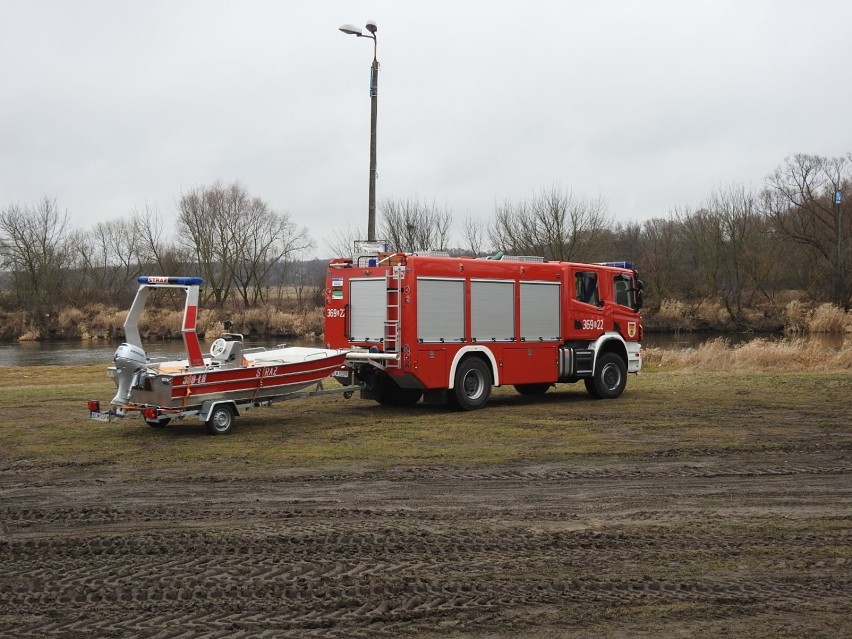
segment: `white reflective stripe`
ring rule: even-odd
[[[494,381],[494,386],[500,386],[499,372],[496,359],[489,347],[477,345],[461,347],[454,357],[449,373],[448,388],[454,388],[455,375],[458,364],[462,357],[471,352],[484,353],[490,362],[490,366]]]

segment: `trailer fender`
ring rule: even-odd
[[[462,347],[456,354],[452,362],[449,372],[448,388],[453,388],[455,380],[456,370],[461,359],[468,354],[473,352],[478,353],[482,353],[486,356],[490,363],[491,370],[494,378],[494,386],[500,386],[499,370],[496,359],[491,351],[488,347],[476,345]]]
[[[234,411],[235,416],[241,415],[239,409],[236,403],[232,400],[221,400],[219,401],[209,400],[204,402],[198,415],[200,421],[207,422],[213,410],[220,405],[230,405]]]

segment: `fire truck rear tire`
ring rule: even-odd
[[[589,394],[596,399],[615,399],[621,395],[626,385],[627,375],[627,369],[624,360],[615,353],[605,353],[598,357],[593,377],[584,379],[585,386]]]
[[[487,403],[491,390],[491,371],[483,360],[474,356],[462,360],[457,367],[454,386],[448,393],[449,403],[456,409],[467,411],[479,409]]]
[[[235,420],[235,414],[233,408],[228,404],[216,406],[210,414],[208,419],[205,423],[208,433],[212,435],[224,435],[229,433],[233,428]]]

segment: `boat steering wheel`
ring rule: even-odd
[[[212,357],[218,357],[224,353],[227,347],[227,342],[222,338],[218,338],[211,344],[210,353]]]

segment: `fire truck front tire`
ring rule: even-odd
[[[621,395],[626,385],[627,375],[627,368],[623,359],[615,353],[605,353],[598,357],[593,377],[584,379],[585,386],[590,396],[596,399],[615,399]]]
[[[457,367],[454,386],[448,393],[449,403],[456,409],[468,411],[480,408],[486,404],[490,395],[492,377],[488,365],[481,359],[474,356],[462,360]]]
[[[210,414],[208,419],[205,423],[208,433],[212,435],[224,435],[229,433],[233,428],[235,421],[235,413],[233,408],[227,404],[216,406]]]

